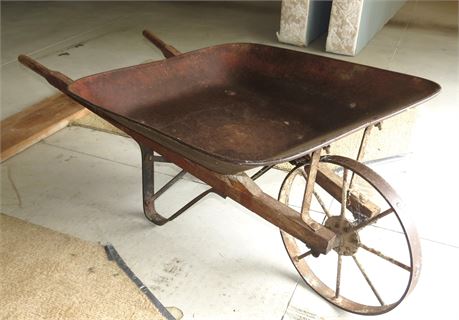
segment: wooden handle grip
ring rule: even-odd
[[[74,81],[63,74],[59,72],[51,70],[46,67],[35,60],[25,55],[19,55],[18,58],[19,62],[26,66],[35,72],[43,77],[52,85],[61,91],[67,91],[67,86],[71,84]]]

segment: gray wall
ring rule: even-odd
[[[387,22],[403,5],[407,1],[395,0],[365,0],[362,9],[359,33],[356,46],[356,54],[360,51]]]

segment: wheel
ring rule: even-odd
[[[403,209],[400,199],[392,187],[375,172],[357,161],[339,156],[321,157],[310,209],[310,217],[335,232],[337,236],[337,246],[325,255],[318,255],[304,243],[281,230],[281,234],[285,247],[292,262],[300,275],[311,288],[326,300],[340,308],[358,314],[373,315],[385,313],[396,307],[412,290],[415,286],[419,275],[421,263],[421,253],[416,229]],[[283,182],[279,194],[279,201],[300,212],[307,179],[307,165],[294,168],[290,171]]]

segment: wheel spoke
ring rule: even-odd
[[[344,169],[343,174],[342,190],[341,199],[341,211],[340,215],[343,220],[344,218],[345,212],[347,204],[348,192],[348,185],[347,181],[348,173],[348,169],[346,168],[342,168]]]
[[[331,216],[330,212],[329,211],[326,207],[325,204],[321,198],[317,193],[317,192],[314,191],[313,193],[315,197],[319,203],[326,216],[330,218]]]
[[[366,220],[360,224],[357,225],[352,228],[349,232],[345,233],[345,235],[351,233],[351,232],[355,232],[369,225],[386,216],[395,211],[391,208],[388,209],[381,213],[368,220]]]
[[[301,173],[307,182],[308,177],[305,171],[304,170],[304,169],[300,171]]]
[[[294,260],[297,261],[298,261],[310,255],[311,253],[312,255],[312,250],[310,250],[300,255],[294,257]]]
[[[373,248],[371,248],[367,246],[362,243],[360,243],[359,246],[367,251],[376,255],[399,267],[404,269],[408,271],[412,271],[412,268],[400,262],[395,259],[383,254],[383,253]]]
[[[384,306],[385,305],[383,301],[373,284],[370,280],[363,267],[360,263],[355,255],[352,255],[353,259],[360,271],[364,277],[367,283],[370,287],[376,297],[381,305],[382,306]]]
[[[340,293],[341,274],[342,259],[342,255],[338,253],[337,273],[336,280],[335,297],[336,298],[338,298]]]

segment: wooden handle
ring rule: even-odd
[[[144,29],[143,34],[143,35],[159,49],[160,49],[163,54],[166,58],[174,57],[179,55],[182,53],[172,46],[167,44],[155,35],[149,31]]]
[[[18,58],[19,62],[26,66],[35,72],[43,77],[52,85],[61,91],[67,91],[67,86],[71,84],[74,81],[63,74],[59,72],[51,70],[46,67],[35,60],[25,55],[19,55]]]

